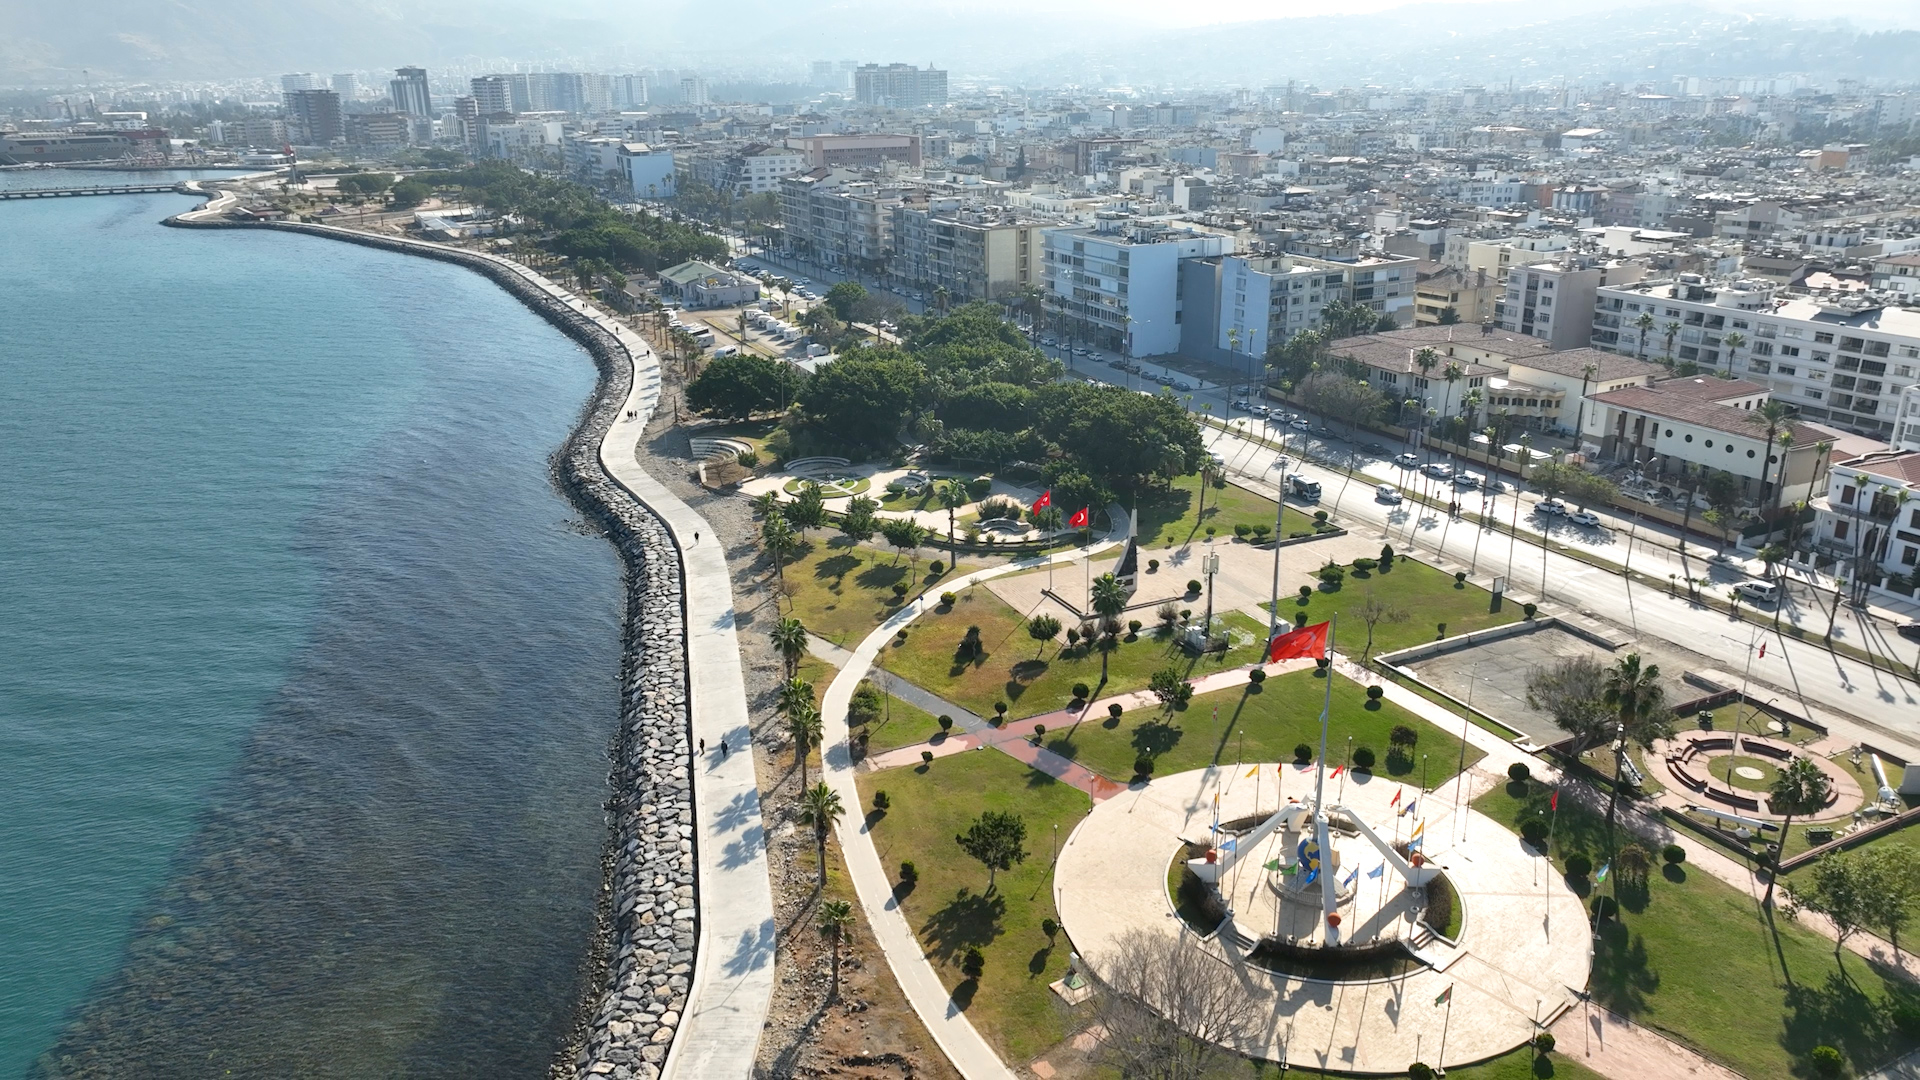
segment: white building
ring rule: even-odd
[[[1880,574],[1910,577],[1920,570],[1920,451],[1900,450],[1867,454],[1838,461],[1830,468],[1824,495],[1812,501],[1815,512],[1814,544],[1839,562],[1835,574],[1857,581],[1869,578],[1876,568]]]
[[[1182,312],[1180,263],[1185,260],[1227,255],[1235,249],[1232,237],[1193,231],[1112,212],[1099,213],[1095,226],[1048,229],[1044,235],[1044,288],[1052,323],[1080,339],[1100,343],[1134,357],[1171,354],[1180,348]]]
[[[1540,338],[1556,350],[1568,350],[1586,346],[1590,340],[1597,290],[1603,285],[1627,284],[1645,276],[1645,263],[1619,262],[1587,267],[1559,261],[1510,267],[1507,274],[1505,294],[1495,303],[1495,321],[1501,329]]]
[[[1920,451],[1920,383],[1903,389],[1898,400],[1898,419],[1894,436],[1894,445],[1903,450]]]
[[[807,170],[807,158],[800,150],[758,142],[733,151],[707,153],[679,162],[684,174],[718,191],[739,197],[778,191],[782,180]]]
[[[1344,300],[1363,304],[1403,326],[1412,323],[1417,258],[1372,253],[1353,260],[1335,260],[1285,254],[1256,256],[1228,256],[1221,259],[1214,330],[1215,348],[1261,355],[1270,345],[1281,342],[1304,330],[1320,328],[1327,305]]]
[[[650,199],[672,198],[677,190],[674,152],[667,149],[654,149],[643,143],[625,143],[618,152],[618,167],[635,196]]]
[[[1770,398],[1767,386],[1745,381],[1698,376],[1673,379],[1591,395],[1581,435],[1583,445],[1598,445],[1600,458],[1631,463],[1646,475],[1671,478],[1676,489],[1694,488],[1693,480],[1708,472],[1726,472],[1735,478],[1748,505],[1768,508],[1775,483],[1780,480],[1781,431],[1792,435],[1783,482],[1789,491],[1814,479],[1819,463],[1819,445],[1830,433],[1803,423],[1786,421],[1769,444],[1767,429],[1754,410]]]

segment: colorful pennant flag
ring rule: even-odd
[[[1601,866],[1595,875],[1595,882],[1598,883],[1604,882],[1610,870],[1610,862]]]
[[[1441,992],[1435,999],[1434,1004],[1437,1006],[1450,1003],[1453,993],[1454,986],[1450,984],[1447,989]]]
[[[1384,861],[1368,871],[1366,876],[1371,879],[1383,876],[1386,866]]]
[[[1244,775],[1247,778],[1255,777],[1258,771],[1258,765],[1250,767]]]
[[[1411,834],[1412,837],[1418,837],[1423,836],[1425,824],[1424,820],[1420,820],[1416,825]]]
[[[1550,810],[1557,812],[1557,804],[1559,792],[1557,788],[1552,793],[1550,799]]]
[[[1270,871],[1282,871],[1282,862],[1276,857],[1263,864],[1263,869]]]
[[[1397,788],[1395,794],[1389,804],[1390,808],[1398,805],[1401,800],[1403,792],[1403,788]]]
[[[1356,865],[1342,882],[1343,887],[1352,886],[1358,879],[1360,872],[1360,868]]]
[[[1424,848],[1424,836],[1415,836],[1408,841],[1406,846],[1409,852]]]
[[[1341,766],[1336,766],[1332,772],[1328,774],[1330,779],[1338,778],[1345,772],[1345,765]]]
[[[1399,816],[1404,817],[1415,812],[1418,804],[1418,799],[1410,802],[1399,811]]]

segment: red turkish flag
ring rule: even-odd
[[[1070,527],[1080,528],[1088,525],[1090,518],[1090,508],[1083,507],[1083,509],[1077,512],[1070,518],[1068,523]]]
[[[1031,509],[1036,512],[1049,507],[1052,505],[1051,494],[1051,490],[1045,492],[1036,500]]]
[[[1268,663],[1285,659],[1318,658],[1326,654],[1327,648],[1329,623],[1323,622],[1277,635],[1270,641],[1267,652]]]

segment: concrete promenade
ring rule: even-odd
[[[613,318],[520,264],[496,256],[407,239],[381,237],[405,247],[456,251],[494,263],[590,320],[620,343],[632,365],[631,390],[598,450],[606,474],[661,519],[681,551],[685,578],[688,681],[692,737],[716,748],[724,739],[741,751],[723,756],[714,752],[696,761],[693,780],[698,876],[698,942],[687,1001],[662,1076],[698,1078],[751,1078],[774,982],[776,933],[765,848],[765,833],[749,736],[748,716],[730,576],[723,551],[707,521],[641,467],[636,449],[662,393],[659,360],[643,339]],[[207,206],[180,216],[189,220],[215,218],[238,201],[229,193],[219,193]],[[358,236],[351,229],[305,225],[301,231]]]
[[[857,770],[849,752],[847,716],[853,690],[868,673],[883,643],[938,602],[936,596],[924,595],[902,608],[864,639],[825,691],[822,710],[826,725],[822,770],[824,780],[840,795],[843,805],[856,810],[836,826],[849,874],[876,939],[907,998],[955,1069],[968,1080],[1013,1080],[1015,1074],[968,1020],[929,963],[893,892],[893,884],[881,862],[864,816],[856,811],[862,804],[855,780]],[[1049,561],[1067,563],[1118,544],[1126,538],[1126,525],[1121,523],[1105,539],[1086,548],[979,571],[946,584],[954,592],[976,582],[1045,565]],[[1109,520],[1125,523],[1128,516],[1116,506]]]

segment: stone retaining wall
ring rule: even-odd
[[[486,276],[587,349],[599,370],[596,388],[573,431],[553,459],[554,478],[582,513],[600,527],[622,556],[626,601],[623,640],[621,718],[610,749],[614,763],[607,806],[611,825],[598,927],[583,979],[592,989],[553,1076],[654,1080],[659,1076],[685,1007],[694,965],[698,923],[683,568],[679,551],[660,518],[604,473],[597,450],[630,392],[634,368],[626,347],[587,317],[559,302],[512,269],[488,258],[449,248],[300,223],[247,222],[171,217],[163,224],[192,228],[264,228],[297,232],[459,264]]]

